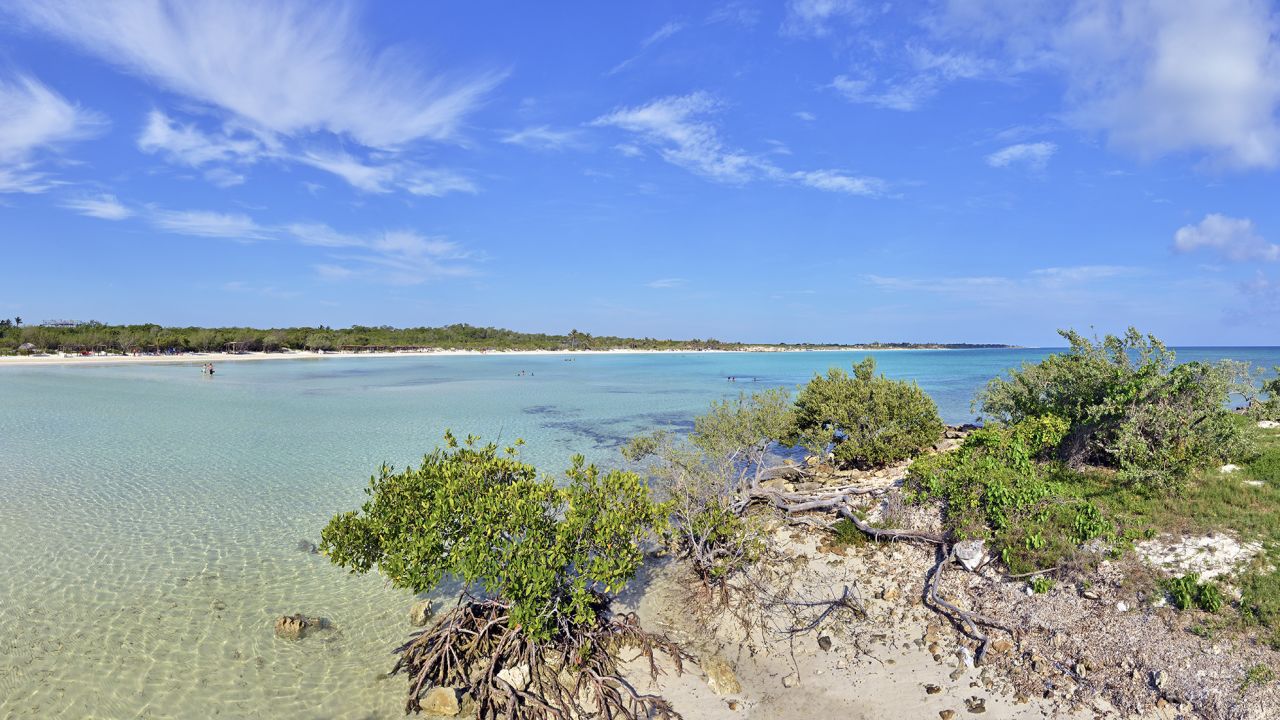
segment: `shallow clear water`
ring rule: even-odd
[[[685,428],[710,400],[769,385],[793,386],[831,365],[847,366],[865,353],[733,353],[563,356],[340,358],[219,364],[216,377],[204,377],[194,365],[0,368],[0,717],[147,717],[400,718],[401,679],[380,680],[395,643],[406,635],[410,594],[388,588],[377,576],[353,577],[295,546],[317,534],[332,513],[359,505],[368,475],[383,461],[403,466],[436,445],[444,429],[530,443],[524,457],[547,471],[561,471],[574,451],[610,463],[622,438],[654,427]],[[891,376],[915,379],[934,396],[949,423],[969,420],[972,393],[1000,370],[1044,355],[1042,350],[900,351],[876,353],[881,369]],[[273,618],[293,611],[328,617],[338,628],[296,643],[273,638]],[[1229,357],[1280,366],[1280,348],[1180,350],[1180,360]]]

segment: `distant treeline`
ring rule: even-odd
[[[18,320],[0,320],[0,353],[51,352],[164,353],[230,351],[234,352],[298,350],[390,350],[428,348],[479,350],[596,350],[619,349],[683,350],[729,350],[761,346],[710,339],[670,340],[593,335],[573,330],[566,334],[525,333],[504,329],[457,324],[440,327],[397,328],[391,326],[335,328],[325,326],[263,329],[243,327],[209,328],[193,327],[175,328],[153,324],[135,325],[109,325],[98,322],[52,325],[24,325]],[[874,343],[857,347],[878,348],[973,348],[1008,347],[999,345]],[[854,346],[803,344],[780,344],[766,346],[793,349],[812,349]]]

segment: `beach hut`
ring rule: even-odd
[[[29,342],[21,344],[18,348],[18,352],[24,354],[29,354],[35,352],[37,348],[34,344]]]

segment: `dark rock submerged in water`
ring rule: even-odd
[[[311,554],[318,554],[318,548],[316,544],[308,540],[302,539],[304,540],[299,540],[296,546],[296,550]]]
[[[316,630],[325,630],[332,629],[333,625],[327,618],[305,616],[299,613],[289,616],[281,616],[276,619],[274,627],[275,635],[280,638],[292,640],[298,640],[303,638],[308,634]]]

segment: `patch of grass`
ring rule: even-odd
[[[1248,668],[1240,684],[1240,691],[1242,694],[1251,687],[1256,686],[1263,686],[1276,680],[1276,674],[1269,666],[1259,663]]]
[[[831,526],[834,536],[832,541],[834,545],[845,547],[851,546],[858,547],[865,545],[868,541],[866,534],[861,531],[850,520],[842,518]]]
[[[1044,594],[1048,592],[1056,585],[1052,579],[1042,576],[1037,576],[1031,580],[1029,584],[1033,592],[1037,594]]]

